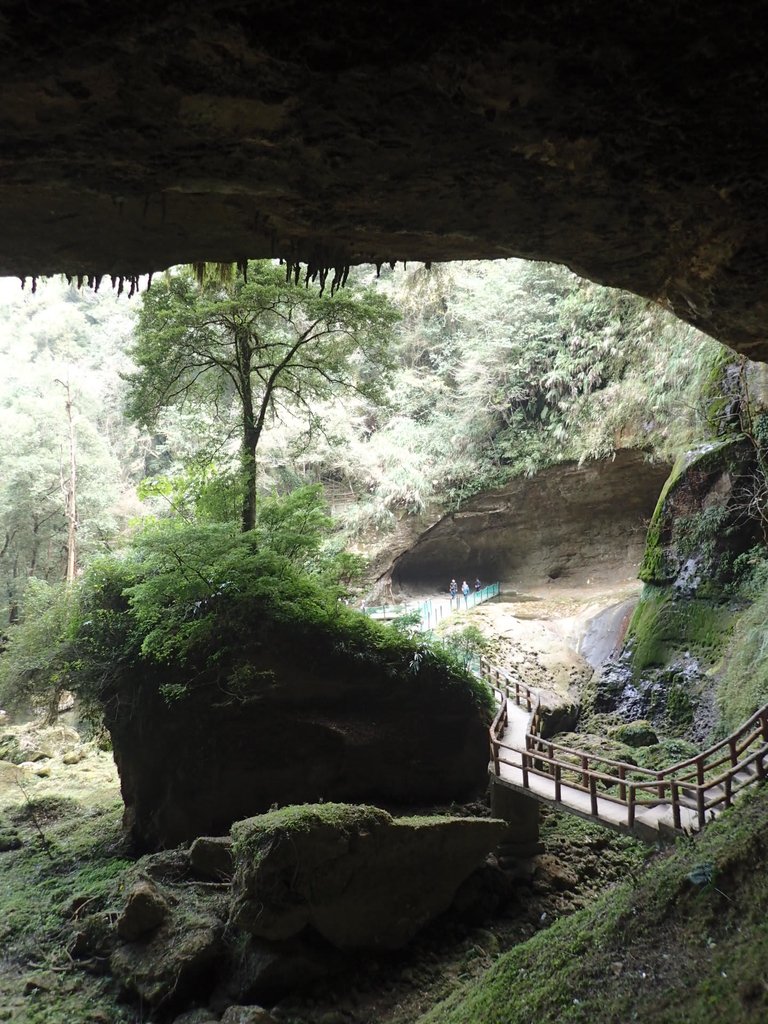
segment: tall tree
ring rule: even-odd
[[[348,389],[372,397],[378,395],[390,369],[389,343],[391,326],[398,317],[392,305],[382,296],[371,291],[348,289],[332,296],[287,280],[283,270],[267,261],[249,263],[247,277],[204,287],[188,269],[169,275],[144,295],[132,355],[138,369],[126,377],[130,387],[129,414],[139,421],[152,426],[163,408],[177,404],[215,410],[224,423],[233,403],[239,412],[240,462],[243,486],[242,529],[254,528],[256,511],[257,449],[267,421],[284,410],[303,411],[311,418],[315,404]],[[359,358],[365,346],[366,360]]]
[[[65,405],[68,427],[69,457],[69,476],[65,480],[62,466],[61,483],[65,501],[65,514],[68,526],[66,551],[67,551],[65,580],[70,585],[74,580],[76,571],[77,559],[77,476],[76,443],[73,413],[73,404],[69,376],[65,382],[58,379],[54,382],[64,387],[66,396]]]

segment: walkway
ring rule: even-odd
[[[415,612],[419,614],[421,627],[428,630],[437,626],[439,622],[456,612],[466,611],[497,596],[500,591],[500,584],[496,582],[477,591],[472,590],[465,599],[460,593],[453,601],[448,597],[429,598],[423,601],[414,601],[401,604],[389,604],[380,606],[366,607],[362,609],[369,617],[387,621]]]
[[[542,739],[539,695],[511,673],[506,673],[483,661],[480,674],[493,688],[500,706],[490,730],[492,784],[503,785],[538,800],[652,842],[664,836],[696,831],[732,803],[738,791],[765,779],[768,756],[768,704],[754,715],[733,734],[701,754],[657,772]]]

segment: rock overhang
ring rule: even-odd
[[[710,7],[683,0],[665,5],[544,0],[536,5],[370,2],[351,7],[327,0],[312,5],[224,0],[204,5],[101,5],[66,0],[55,4],[6,2],[0,8],[3,32],[0,273],[27,276],[55,273],[132,276],[178,263],[278,256],[322,269],[366,261],[520,257],[559,261],[590,278],[644,294],[672,308],[679,316],[755,358],[766,357],[768,221],[764,200],[768,170],[764,155],[768,109],[768,69],[763,60],[766,32],[751,9]]]

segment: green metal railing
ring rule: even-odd
[[[429,599],[421,602],[407,602],[400,604],[387,604],[379,606],[363,606],[362,611],[371,617],[384,620],[389,620],[413,613],[418,613],[423,628],[428,629],[434,628],[444,618],[455,612],[468,610],[497,596],[500,591],[500,584],[497,582],[480,589],[470,591],[466,597],[460,593],[454,598],[448,599],[448,605],[446,609],[446,600]]]

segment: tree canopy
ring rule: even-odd
[[[380,395],[391,368],[390,333],[398,314],[386,297],[369,289],[350,288],[330,296],[287,280],[283,269],[263,260],[248,265],[248,275],[212,286],[201,284],[189,269],[171,274],[144,295],[132,355],[138,369],[126,377],[130,388],[129,415],[146,424],[155,424],[162,409],[173,405],[212,412],[224,430],[235,429],[239,437],[243,530],[253,529],[256,518],[257,449],[268,421],[280,418],[286,411],[303,413],[310,424],[316,415],[317,404],[349,389],[372,399]],[[231,424],[232,409],[237,410],[237,425]]]

